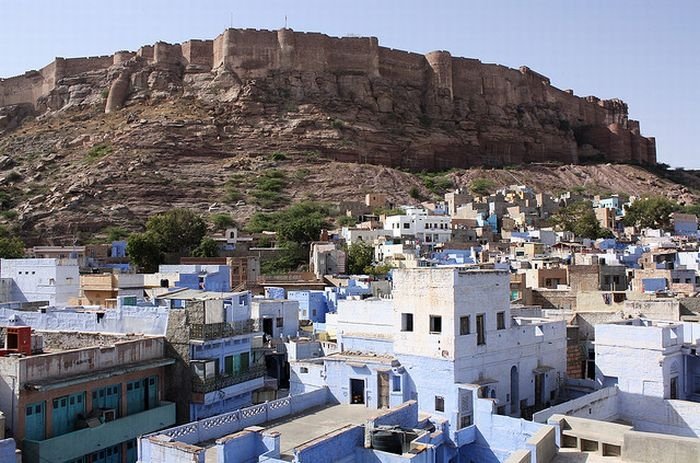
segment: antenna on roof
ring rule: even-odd
[[[287,15],[285,15],[284,20],[284,28],[287,29],[288,27],[288,20]]]
[[[229,28],[233,28],[233,14],[231,11],[230,16],[230,24]]]

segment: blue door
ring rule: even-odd
[[[158,406],[158,376],[152,376],[147,379],[147,408],[150,409],[154,408]]]
[[[25,439],[34,440],[45,440],[45,402],[38,402],[40,403],[28,404],[25,408]]]
[[[119,412],[121,389],[121,384],[117,384],[96,389],[92,391],[93,410],[99,408],[99,409],[108,410],[112,409],[115,410],[115,418],[119,418]]]
[[[91,459],[92,463],[122,463],[121,454],[121,445],[117,445],[94,453],[91,455]]]
[[[127,416],[145,410],[146,393],[147,379],[140,379],[138,380],[127,383]]]
[[[59,436],[73,431],[80,415],[84,416],[85,412],[84,393],[78,393],[53,399],[52,404],[52,428],[53,436]]]
[[[134,438],[134,440],[127,441],[126,446],[126,463],[136,463],[137,459],[137,442]]]

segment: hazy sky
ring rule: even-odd
[[[300,31],[314,31],[336,36],[352,34],[378,36],[380,45],[423,53],[439,49],[450,50],[454,56],[470,57],[514,67],[525,65],[549,77],[554,85],[563,89],[572,88],[578,96],[595,95],[602,98],[619,97],[629,104],[631,118],[640,120],[643,135],[657,137],[658,160],[675,166],[700,168],[700,147],[695,137],[700,98],[700,0],[526,0],[497,1],[354,0],[343,2],[304,0],[291,1],[235,0],[226,1],[142,0],[101,1],[49,0],[20,1],[0,0],[0,76],[7,77],[43,67],[57,56],[69,57],[108,54],[121,49],[136,50],[140,46],[158,41],[181,42],[191,38],[213,38],[229,26],[271,29],[283,28],[286,14],[289,28]]]

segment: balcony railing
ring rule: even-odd
[[[196,393],[208,393],[214,391],[223,389],[230,386],[238,384],[265,376],[266,368],[264,365],[257,365],[249,368],[247,371],[232,375],[227,376],[223,375],[205,379],[203,380],[197,376],[193,376],[192,391]]]
[[[229,322],[206,324],[190,324],[190,339],[205,341],[210,340],[252,333],[254,330],[254,321],[251,319],[247,320],[229,323]]]

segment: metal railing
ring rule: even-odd
[[[254,322],[251,318],[243,321],[206,324],[190,324],[190,339],[206,341],[216,339],[251,333],[254,332]]]
[[[207,393],[225,388],[233,385],[238,384],[258,378],[264,377],[266,372],[266,367],[263,365],[256,365],[251,367],[246,371],[231,375],[222,375],[202,380],[202,379],[196,376],[193,377],[192,390],[193,392],[202,393]]]

